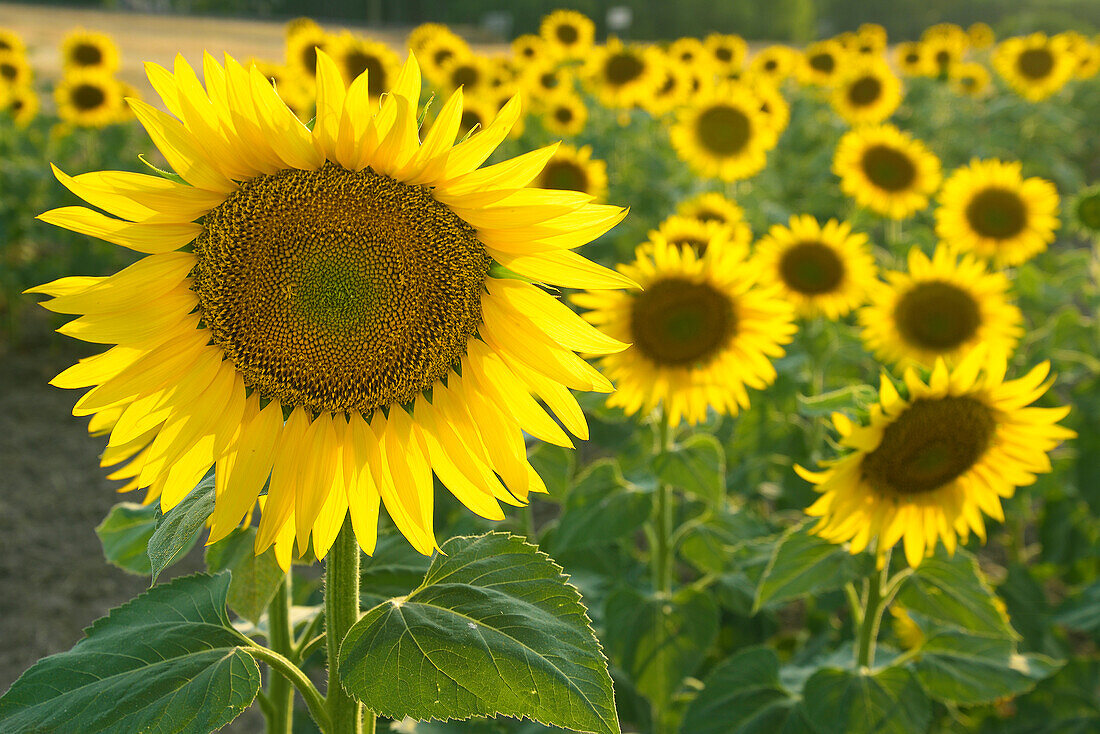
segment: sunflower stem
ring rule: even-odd
[[[273,650],[283,656],[292,659],[294,655],[289,611],[291,600],[291,574],[287,573],[268,608],[269,642]],[[267,734],[292,734],[294,691],[290,681],[283,675],[271,671],[267,693],[271,706],[271,713],[267,721]]]
[[[351,627],[359,618],[359,580],[360,565],[359,550],[349,516],[344,517],[343,524],[326,560],[325,583],[325,614],[329,677],[325,704],[332,721],[331,734],[368,734],[374,732],[374,715],[368,712],[369,723],[365,728],[360,703],[346,693],[339,680],[338,671],[338,656],[340,644]]]
[[[885,593],[888,583],[891,554],[888,550],[884,557],[882,568],[871,574],[868,580],[868,589],[860,626],[857,650],[857,665],[861,667],[871,667],[874,662],[875,647],[883,613],[890,596]]]

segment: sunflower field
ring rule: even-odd
[[[76,27],[58,48],[61,74],[46,84],[19,33],[0,27],[0,334],[12,354],[42,325],[85,344],[49,384],[66,391],[101,460],[80,470],[106,477],[122,495],[96,529],[106,563],[152,581],[149,589],[90,625],[72,648],[34,662],[0,697],[0,732],[304,732],[761,734],[1100,733],[1100,39],[1074,31],[998,36],[988,24],[927,26],[916,40],[895,41],[876,23],[797,47],[719,33],[642,43],[604,35],[580,12],[560,9],[543,17],[538,33],[483,47],[442,23],[416,26],[401,45],[301,18],[286,24],[283,56],[239,60],[218,50],[145,67],[152,95],[125,82],[112,36]],[[206,570],[179,573],[188,557]]]

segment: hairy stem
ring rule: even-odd
[[[368,714],[369,723],[364,729],[361,705],[345,691],[339,680],[337,669],[339,647],[346,634],[359,618],[359,550],[348,514],[326,561],[325,582],[325,614],[329,677],[325,704],[332,721],[332,734],[361,734],[374,731],[374,714]]]
[[[289,611],[291,600],[291,574],[288,573],[278,589],[268,609],[269,643],[274,651],[284,657],[293,658],[292,631],[289,618]],[[294,690],[289,679],[283,675],[275,675],[273,669],[268,684],[267,695],[270,701],[272,712],[267,721],[267,734],[292,734]]]

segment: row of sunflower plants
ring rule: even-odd
[[[53,385],[89,389],[73,410],[108,440],[101,464],[145,501],[118,504],[98,529],[109,562],[154,579],[205,538],[207,572],[161,584],[94,624],[73,650],[39,661],[0,700],[4,731],[215,731],[256,703],[273,731],[518,731],[779,732],[1086,731],[1097,726],[1095,470],[1088,457],[1097,440],[1097,258],[1089,243],[1096,144],[1086,133],[1097,102],[1094,41],[1070,37],[995,40],[981,29],[934,28],[890,65],[884,31],[874,25],[800,50],[773,46],[748,57],[742,38],[681,39],[665,47],[594,43],[590,20],[556,12],[538,36],[517,39],[511,61],[481,57],[448,29],[427,24],[409,37],[414,54],[395,69],[379,48],[302,21],[290,25],[284,75],[304,64],[291,102],[290,82],[230,59],[203,58],[204,86],[185,60],[149,73],[170,114],[136,100],[129,104],[164,159],[164,170],[143,174],[55,173],[64,186],[91,206],[51,208],[42,221],[142,253],[139,261],[107,279],[63,278],[35,288],[50,311],[78,316],[59,331],[110,348],[62,372]],[[519,90],[536,98],[526,120],[512,93]],[[580,117],[567,149],[553,141]],[[1083,236],[1060,225],[1061,205]]]

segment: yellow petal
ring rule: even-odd
[[[78,233],[91,236],[144,253],[157,254],[173,251],[193,241],[204,229],[199,225],[192,223],[136,223],[115,219],[83,207],[69,206],[48,211],[38,216],[40,220]]]

